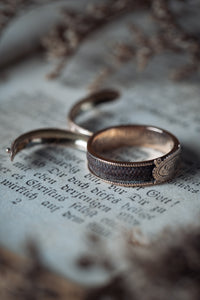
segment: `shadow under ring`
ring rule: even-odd
[[[121,126],[110,127],[97,132],[90,137],[87,144],[87,150],[88,168],[93,174],[107,182],[125,186],[144,186],[162,183],[168,181],[173,178],[177,170],[180,158],[181,147],[177,138],[169,132],[160,128],[146,125],[119,125]],[[127,147],[145,147],[160,151],[162,155],[154,159],[136,162],[122,161],[111,160],[106,158],[104,154],[124,146]]]

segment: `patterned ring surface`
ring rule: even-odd
[[[89,169],[93,174],[107,182],[125,186],[142,186],[162,183],[168,181],[173,177],[177,170],[180,157],[180,152],[181,148],[178,139],[168,131],[156,127],[143,125],[121,125],[119,126],[111,127],[97,132],[90,137],[87,146],[87,156]],[[160,150],[162,154],[161,156],[151,160],[136,162],[109,160],[104,153],[124,146],[141,146],[150,148]]]

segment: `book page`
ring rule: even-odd
[[[12,162],[5,150],[18,135],[30,130],[49,127],[67,129],[67,115],[73,104],[88,94],[87,86],[95,72],[92,58],[85,55],[92,49],[97,49],[95,39],[91,39],[68,65],[62,77],[52,81],[45,80],[45,75],[51,67],[39,56],[25,61],[8,72],[6,81],[0,81],[0,139],[1,143],[0,162],[0,244],[20,254],[26,253],[26,243],[31,239],[37,243],[46,264],[54,270],[82,283],[98,283],[105,279],[105,275],[101,270],[80,271],[76,264],[76,259],[88,251],[87,235],[92,233],[102,238],[105,244],[114,251],[126,231],[138,228],[148,239],[155,238],[165,227],[174,229],[196,223],[200,215],[200,130],[199,103],[200,85],[194,81],[179,83],[170,82],[165,75],[159,77],[159,59],[142,75],[136,75],[132,69],[111,80],[107,84],[121,91],[121,96],[115,103],[105,104],[86,115],[79,122],[85,127],[94,131],[113,125],[126,124],[143,124],[157,126],[169,131],[179,139],[182,146],[182,162],[178,175],[170,182],[156,186],[128,188],[106,183],[92,175],[87,168],[86,153],[73,148],[51,145],[42,145],[21,151]],[[122,153],[113,153],[113,157],[119,159],[138,160],[156,156],[159,153],[149,152],[144,148],[131,152],[125,148]],[[164,70],[168,65],[167,59],[162,66]]]

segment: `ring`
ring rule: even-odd
[[[11,154],[11,160],[13,160],[15,155],[21,150],[28,147],[40,144],[55,144],[72,146],[81,150],[87,149],[88,168],[93,174],[107,182],[124,186],[144,186],[162,183],[168,181],[174,176],[178,169],[181,149],[179,141],[174,135],[167,131],[157,127],[142,125],[123,125],[110,127],[94,133],[80,126],[76,122],[76,118],[84,112],[103,103],[116,100],[119,96],[118,92],[107,89],[90,95],[74,105],[70,111],[68,117],[69,130],[65,130],[53,128],[45,128],[32,131],[21,135],[12,143],[11,148],[7,148],[7,152]],[[152,159],[141,161],[125,161],[110,159],[113,151],[126,147],[146,147],[160,152],[159,156]]]
[[[180,156],[180,144],[177,138],[169,132],[160,128],[142,125],[121,125],[119,126],[111,127],[94,133],[89,139],[87,145],[87,150],[88,168],[93,174],[107,182],[124,186],[144,186],[162,183],[168,181],[173,177],[177,170]],[[162,155],[154,159],[139,162],[119,161],[109,159],[105,156],[112,151],[126,146],[131,147],[145,147],[160,151]]]

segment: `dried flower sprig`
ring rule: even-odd
[[[42,43],[45,48],[49,57],[55,57],[60,59],[59,63],[55,70],[48,75],[49,78],[53,78],[57,76],[65,65],[67,61],[77,50],[85,39],[89,37],[93,33],[101,28],[113,20],[121,16],[121,15],[137,9],[141,9],[149,6],[149,1],[147,0],[140,1],[122,0],[110,0],[102,4],[91,4],[87,6],[84,12],[71,11],[68,9],[63,9],[62,12],[63,16],[62,23],[54,27],[49,34],[43,39]]]
[[[0,4],[0,35],[1,35],[3,31],[14,18],[15,17],[20,13],[23,8],[32,4],[33,2],[34,1],[20,0],[2,0]]]
[[[200,69],[200,41],[197,35],[187,33],[178,23],[177,18],[178,20],[177,14],[175,14],[170,6],[170,1],[166,0],[154,0],[151,4],[151,8],[147,11],[153,18],[157,25],[155,34],[148,35],[139,27],[132,24],[128,26],[132,38],[132,42],[116,43],[113,48],[113,60],[109,59],[109,63],[106,68],[109,72],[103,72],[104,76],[103,78],[101,70],[90,86],[91,90],[99,88],[103,82],[109,75],[117,72],[123,64],[135,59],[138,67],[138,70],[143,71],[149,62],[154,56],[167,52],[172,52],[184,54],[190,58],[190,62],[173,70],[169,76],[174,80],[181,80],[189,77]],[[187,3],[185,3],[186,7]]]
[[[47,76],[50,78],[55,78],[61,73],[69,58],[74,55],[80,46],[91,34],[100,29],[111,21],[117,19],[123,15],[135,11],[142,10],[146,10],[147,14],[151,15],[157,24],[156,33],[151,36],[145,34],[141,28],[131,24],[129,28],[132,39],[132,43],[123,43],[117,42],[114,47],[113,56],[114,60],[111,62],[110,58],[107,66],[103,66],[99,73],[91,85],[92,89],[98,88],[106,78],[116,72],[126,63],[130,61],[134,58],[140,71],[142,71],[153,57],[166,51],[177,52],[186,54],[190,58],[187,64],[179,67],[172,71],[171,76],[174,80],[179,80],[190,76],[199,70],[200,64],[200,42],[197,34],[189,34],[179,25],[178,18],[171,7],[169,0],[139,0],[135,1],[127,0],[108,0],[101,4],[91,4],[82,12],[71,10],[66,8],[62,10],[63,17],[61,23],[53,28],[50,33],[41,41],[48,55],[58,58],[58,62],[54,70]],[[21,0],[5,0],[1,3],[0,10],[0,34],[9,23],[22,9],[34,4],[42,5],[41,1],[31,0],[32,1]],[[181,1],[187,9],[187,2]]]
[[[153,16],[159,26],[168,47],[169,48],[176,49],[185,53],[190,56],[190,61],[187,65],[183,66],[176,70],[172,74],[172,78],[177,80],[188,77],[199,69],[200,65],[200,41],[198,37],[193,34],[193,35],[186,32],[178,23],[175,16],[172,12],[169,7],[169,1],[157,0],[153,0],[152,10]]]

